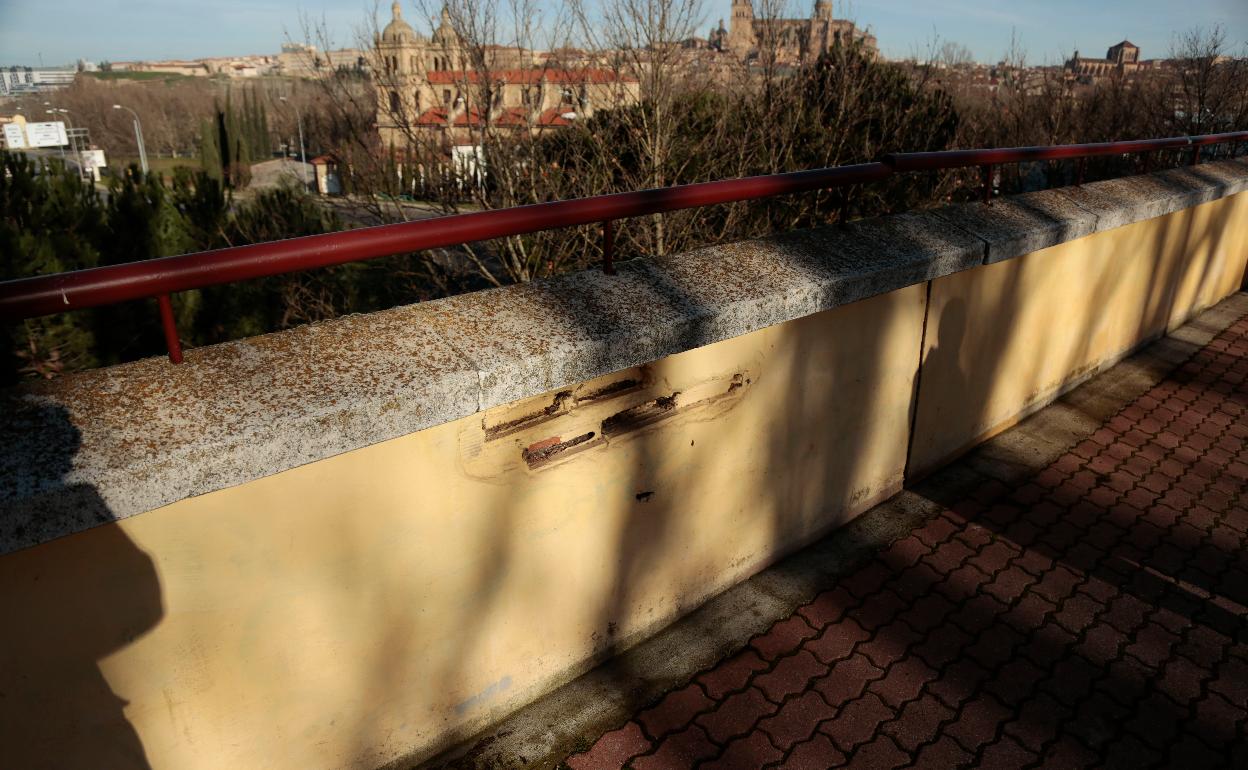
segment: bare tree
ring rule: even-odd
[[[1173,86],[1160,94],[1162,100],[1157,106],[1158,116],[1174,131],[1186,134],[1214,133],[1244,126],[1248,119],[1248,58],[1229,56],[1225,29],[1219,25],[1209,29],[1193,29],[1179,35],[1172,44],[1170,70]]]
[[[642,0],[591,7],[583,0],[569,0],[568,6],[576,22],[579,34],[593,50],[610,52],[612,67],[623,76],[640,82],[641,103],[638,108],[628,111],[624,128],[639,149],[640,163],[629,165],[615,162],[613,172],[620,185],[636,189],[667,187],[683,177],[683,169],[674,163],[673,147],[678,140],[680,112],[700,85],[687,80],[687,53],[680,42],[692,36],[703,21],[703,0]],[[632,237],[642,236],[654,255],[661,256],[670,252],[669,215],[657,214],[649,218],[649,227]],[[611,148],[601,146],[597,149],[605,159],[612,158]]]
[[[81,75],[70,86],[50,94],[36,94],[20,98],[17,105],[30,120],[50,119],[45,102],[51,102],[52,107],[68,110],[71,124],[89,129],[91,140],[111,157],[137,157],[133,123],[129,112],[114,109],[113,104],[122,104],[134,110],[140,118],[149,152],[153,157],[192,157],[198,152],[200,121],[212,114],[214,101],[222,97],[230,84],[194,78],[179,78],[166,81],[103,81],[89,75]]]
[[[974,57],[970,49],[964,45],[953,41],[946,40],[941,45],[935,58],[944,69],[956,69],[974,63]]]

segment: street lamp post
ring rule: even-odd
[[[72,113],[68,110],[63,108],[54,108],[55,112],[59,113],[65,116],[67,125],[67,139],[68,145],[73,156],[81,161],[80,152],[81,148],[75,140],[73,132],[75,128],[72,117]]]
[[[114,104],[112,109],[119,110],[127,110],[132,114],[137,146],[139,154],[141,169],[145,176],[148,174],[149,170],[139,115],[132,109],[119,104]]]
[[[64,145],[59,146],[60,155],[62,160],[62,164],[67,166]],[[57,110],[53,109],[49,109],[45,110],[47,114],[55,116],[57,114]],[[43,104],[47,105],[48,101]]]
[[[84,148],[81,142],[82,135],[74,133],[77,128],[73,122],[71,111],[63,108],[56,108],[56,112],[65,115],[69,127],[67,137],[70,149],[76,162],[80,177],[84,179],[90,177],[93,182],[94,176],[86,169],[86,162],[83,156],[83,152]]]
[[[301,116],[298,106],[292,102],[285,96],[280,96],[279,100],[292,105],[296,112],[300,146],[301,168],[300,174],[305,190],[308,188],[307,165]]]

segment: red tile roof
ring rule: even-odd
[[[590,68],[580,70],[531,68],[497,70],[489,73],[493,81],[536,85],[544,80],[551,83],[562,84],[636,82],[635,78],[608,69]],[[481,72],[473,70],[467,71],[432,71],[427,74],[428,81],[432,84],[455,84],[464,82],[477,83],[481,81]]]
[[[556,127],[574,125],[574,110],[565,106],[545,110],[534,120],[534,125],[540,127]],[[495,117],[493,124],[502,127],[522,127],[528,125],[529,109],[524,107],[512,107],[504,110]],[[440,107],[428,109],[415,119],[414,124],[418,126],[433,127],[445,127],[447,124],[448,110]],[[461,111],[453,120],[452,127],[479,127],[484,125],[485,119],[481,110]]]
[[[547,109],[539,117],[537,121],[537,125],[542,126],[569,126],[573,124],[575,117],[575,112],[569,108],[565,107]],[[571,114],[571,118],[567,117]]]

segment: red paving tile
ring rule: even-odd
[[[575,770],[598,768],[1063,767],[1234,767],[1248,764],[1248,425],[1248,316],[1052,464],[1012,488],[988,479],[926,523],[751,642],[750,646],[667,695],[566,761]]]
[[[637,718],[647,734],[655,738],[660,738],[670,733],[683,728],[697,715],[714,707],[716,703],[708,697],[698,685],[693,684],[681,689],[671,692],[656,706],[640,713]]]
[[[776,712],[778,707],[766,698],[758,688],[751,689],[731,696],[716,710],[699,718],[698,721],[715,741],[722,743],[736,736],[746,735],[756,727],[760,719]]]
[[[817,734],[811,740],[795,746],[789,753],[787,759],[781,767],[785,770],[821,770],[842,765],[846,760],[845,755],[837,749],[828,737],[822,734]]]
[[[622,728],[603,735],[588,752],[576,755],[568,759],[567,763],[572,770],[604,770],[621,768],[629,759],[649,750],[652,746],[651,742],[645,737],[636,722],[631,722]]]
[[[816,635],[816,631],[799,615],[794,615],[788,619],[775,624],[767,633],[752,640],[751,645],[765,661],[775,661],[780,657],[795,652],[806,639]]]

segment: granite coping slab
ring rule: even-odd
[[[430,330],[426,305],[412,306],[318,323],[226,344],[188,350],[183,366],[153,358],[0,392],[0,553],[14,550],[81,528],[64,517],[94,522],[128,517],[184,498],[209,492],[452,420],[477,411],[478,373],[443,336]]]
[[[746,334],[760,328],[809,315],[981,264],[984,245],[979,239],[926,213],[908,213],[854,222],[847,227],[831,226],[800,230],[759,239],[710,247],[654,261],[658,285],[708,311],[696,338],[711,342]]]
[[[1241,179],[1248,180],[1248,171],[1240,171],[1238,163],[1232,161],[1224,163],[1213,163],[1191,168],[1177,168],[1146,175],[1101,181],[1080,186],[1066,187],[1054,191],[1098,217],[1095,232],[1101,232],[1175,212],[1239,192],[1234,181]]]
[[[1241,158],[1225,161],[1171,169],[1155,174],[1158,178],[1175,180],[1200,190],[1211,200],[1248,190],[1248,159]]]
[[[1142,185],[1122,185],[1119,180],[1107,180],[1090,184],[1061,188],[1057,191],[1078,206],[1095,215],[1097,222],[1095,232],[1102,232],[1160,216],[1165,213],[1169,203],[1168,197],[1155,188],[1150,189]]]
[[[949,206],[937,209],[933,213],[982,239],[987,245],[986,263],[994,263],[1014,258],[1091,234],[1096,230],[1097,216],[1058,191],[1048,190],[998,199],[988,203],[979,202]]]
[[[432,324],[480,371],[479,409],[486,409],[771,326],[983,263],[983,242],[928,214],[905,214],[859,222],[847,228],[823,227],[787,237],[762,238],[705,248],[667,258],[622,263],[614,276],[591,270],[540,282],[457,296],[425,304]]]
[[[444,423],[496,406],[884,293],[1248,188],[1248,163],[1236,160],[1059,190],[896,215],[704,248],[676,256],[622,263],[613,277],[596,270],[319,323],[239,341],[189,350],[181,367],[159,357],[0,391],[0,554]]]
[[[479,385],[477,408],[482,410],[643,363],[679,350],[707,343],[684,335],[710,312],[678,294],[665,292],[656,284],[653,266],[641,260],[618,264],[616,276],[590,270],[548,280],[456,296],[426,303],[435,328],[477,368]]]

